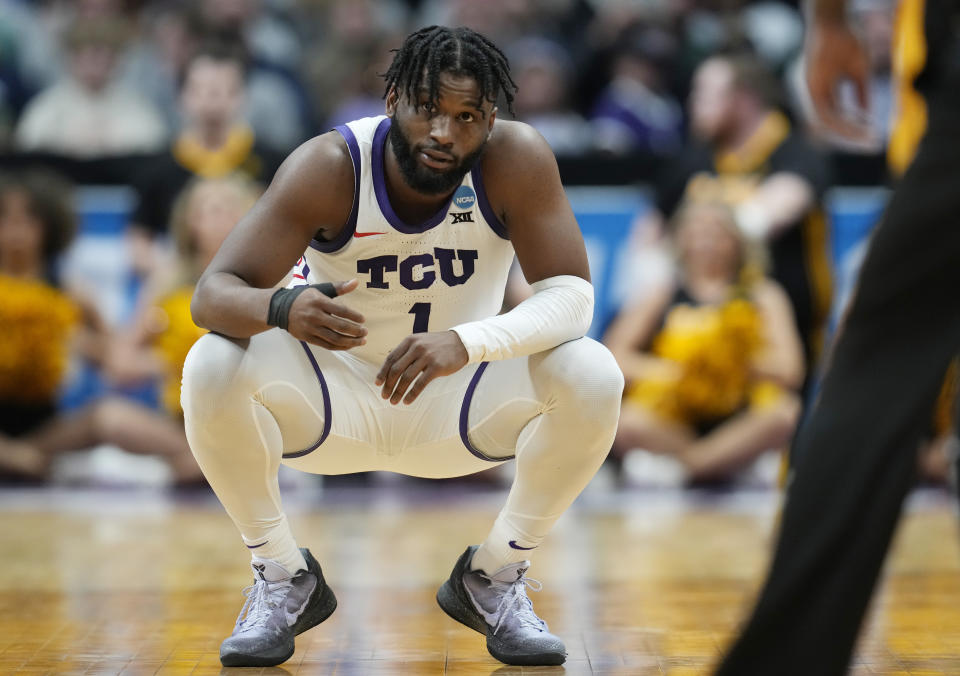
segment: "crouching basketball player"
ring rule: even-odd
[[[221,645],[221,662],[227,666],[280,664],[294,653],[294,636],[325,620],[337,603],[310,551],[298,548],[281,506],[277,477],[280,463],[318,475],[384,470],[422,477],[450,477],[477,472],[516,457],[516,477],[506,502],[484,543],[467,548],[438,592],[438,603],[454,619],[486,635],[490,654],[510,664],[560,664],[566,647],[535,613],[526,594],[527,558],[592,477],[607,454],[616,430],[623,378],[608,350],[584,336],[592,316],[593,296],[584,244],[561,185],[554,158],[546,142],[526,124],[496,120],[498,96],[511,103],[514,88],[504,55],[483,36],[464,28],[429,27],[408,36],[386,73],[386,116],[355,121],[309,141],[292,153],[261,200],[233,231],[201,279],[192,302],[195,321],[213,332],[196,343],[184,366],[183,403],[188,439],[198,462],[252,554],[255,582],[232,635]],[[536,293],[509,312],[498,316],[514,252]],[[272,289],[294,267],[295,286]]]

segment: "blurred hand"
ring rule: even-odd
[[[362,324],[366,321],[362,315],[348,308],[337,300],[328,297],[316,289],[310,288],[300,294],[291,306],[288,318],[287,331],[297,339],[331,350],[346,350],[366,343],[367,330]],[[355,290],[359,283],[355,278],[349,281],[333,283],[338,297]]]
[[[115,339],[109,341],[103,352],[103,358],[100,365],[102,374],[106,381],[115,386],[126,387],[131,387],[143,384],[154,378],[160,377],[165,372],[165,365],[158,356],[155,350],[148,347],[144,349],[132,344],[127,340]]]
[[[815,21],[810,26],[805,44],[806,78],[812,102],[820,123],[826,129],[852,141],[867,143],[873,139],[873,134],[866,122],[869,110],[868,89],[868,60],[863,46],[849,28],[844,23]],[[852,119],[841,111],[838,95],[839,85],[844,82],[851,82],[854,87],[857,103],[860,108],[856,119]]]
[[[416,399],[429,382],[440,376],[453,374],[465,366],[469,360],[468,354],[458,334],[453,331],[411,334],[404,339],[387,357],[376,378],[376,384],[382,387],[381,396],[385,399],[389,398],[392,404],[398,404],[402,398],[405,404],[410,404]]]

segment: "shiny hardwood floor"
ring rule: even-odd
[[[281,667],[268,669],[222,669],[218,660],[218,643],[230,630],[250,577],[245,551],[218,505],[205,494],[176,498],[154,491],[4,490],[0,493],[0,561],[0,674],[204,675],[209,674],[401,674],[613,674],[683,676],[708,673],[737,624],[763,570],[778,497],[773,491],[704,494],[674,491],[590,490],[560,522],[549,542],[538,551],[530,574],[544,582],[544,591],[532,595],[538,611],[566,641],[570,655],[564,668],[505,667],[487,654],[482,637],[448,619],[436,605],[433,594],[466,544],[481,541],[504,494],[498,489],[419,483],[295,492],[286,502],[300,542],[314,551],[339,599],[339,609],[328,621],[298,638],[295,656]],[[882,591],[867,626],[853,674],[960,674],[960,561],[954,507],[943,493],[916,495],[902,526]]]

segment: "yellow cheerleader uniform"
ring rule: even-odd
[[[747,407],[764,407],[777,400],[783,392],[776,383],[754,379],[751,374],[751,362],[763,345],[763,325],[759,312],[743,294],[736,294],[724,303],[716,305],[698,303],[681,287],[668,307],[660,329],[652,339],[649,350],[655,356],[677,363],[680,367],[680,378],[668,380],[648,378],[632,383],[626,393],[626,403],[644,407],[665,419],[693,427],[702,433],[707,431]]]
[[[57,395],[68,367],[70,337],[80,318],[80,309],[66,294],[44,281],[20,279],[0,274],[0,379],[0,432],[15,436],[30,431],[55,413]]]

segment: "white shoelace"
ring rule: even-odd
[[[256,580],[254,584],[242,589],[246,600],[238,616],[236,623],[236,630],[243,631],[257,627],[264,626],[271,612],[281,604],[291,586],[290,580],[282,580],[274,582],[263,580]]]
[[[497,610],[498,619],[494,631],[494,635],[498,632],[508,612],[513,611],[522,626],[541,631],[548,631],[546,622],[537,616],[526,593],[527,587],[536,592],[542,591],[542,582],[522,575],[512,582],[504,582],[487,577],[481,573],[481,576],[489,580],[493,589],[502,594]]]

